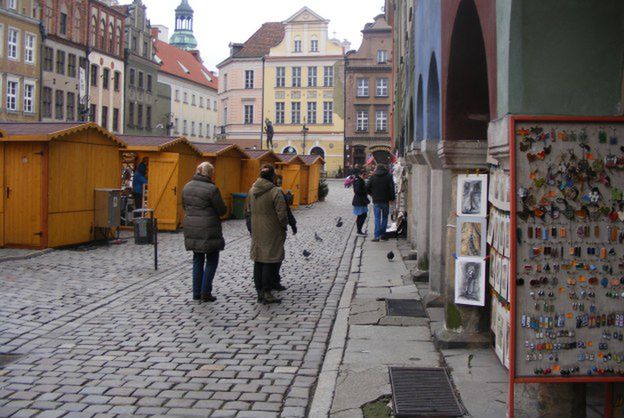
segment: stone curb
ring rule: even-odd
[[[50,248],[35,251],[22,255],[0,257],[0,263],[14,261],[18,261],[23,260],[30,259],[44,255],[54,251],[54,249]]]
[[[355,290],[355,286],[358,279],[361,261],[362,247],[364,240],[360,237],[353,238],[353,230],[352,230],[349,244],[352,257],[350,258],[345,275],[347,279],[343,286],[333,325],[331,330],[329,343],[327,349],[310,408],[307,416],[314,417],[328,417],[330,413],[337,381],[339,370],[343,357],[348,335],[348,322],[351,303]],[[346,263],[344,259],[341,263],[341,269]]]

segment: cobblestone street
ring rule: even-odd
[[[299,225],[299,235],[287,237],[287,256],[282,271],[283,282],[289,289],[281,293],[282,305],[265,306],[257,304],[251,276],[252,264],[249,259],[249,237],[242,220],[223,223],[227,243],[215,280],[216,303],[200,303],[191,300],[191,255],[184,250],[182,233],[160,234],[160,269],[153,271],[152,246],[136,246],[130,241],[121,245],[55,251],[30,259],[0,263],[0,416],[68,416],[151,415],[265,417],[280,416],[303,417],[311,400],[339,299],[348,273],[353,250],[351,204],[352,191],[344,191],[340,182],[330,181],[330,193],[326,202],[294,211]],[[335,219],[341,215],[345,225],[337,229]],[[313,253],[307,261],[302,255],[303,248]],[[315,230],[322,236],[323,243],[314,239]]]

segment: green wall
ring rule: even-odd
[[[624,0],[497,0],[498,115],[509,114],[609,115],[622,114],[622,86],[624,51]]]

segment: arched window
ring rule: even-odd
[[[108,51],[111,53],[114,53],[115,47],[115,40],[113,24],[109,24],[109,35],[108,33],[109,39],[109,47]]]
[[[295,148],[291,146],[288,146],[284,148],[282,152],[284,154],[291,154],[296,155],[297,153],[296,149]]]
[[[91,47],[96,47],[97,31],[97,20],[95,16],[93,16],[92,19],[91,24],[90,43]]]
[[[116,33],[115,52],[116,56],[120,54],[120,45],[121,45],[123,41],[122,39],[121,30],[120,26],[117,26]]]
[[[104,19],[102,19],[100,23],[100,48],[105,51],[106,45],[106,24]]]
[[[321,147],[315,146],[317,147],[313,147],[310,151],[310,155],[314,155],[319,156],[323,158],[325,158],[325,152]]]

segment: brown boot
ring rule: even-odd
[[[263,303],[268,304],[281,303],[281,299],[277,298],[274,297],[270,291],[264,291],[263,294]]]

